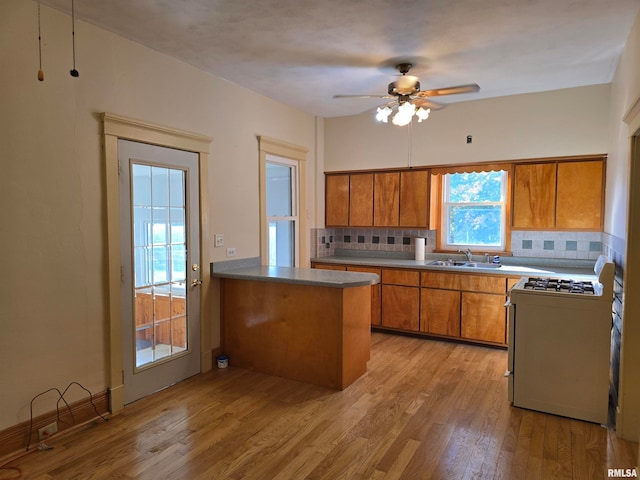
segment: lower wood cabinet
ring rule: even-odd
[[[504,305],[506,296],[502,295],[483,293],[465,292],[461,292],[461,330],[460,335],[462,338],[503,344],[506,343],[506,311]]]
[[[456,337],[460,337],[461,323],[460,325],[461,315],[460,291],[426,288],[421,288],[420,319],[420,331],[433,334]]]
[[[493,275],[463,274],[445,272],[425,271],[421,273],[421,330],[428,333],[494,344],[506,345],[506,311],[504,307],[507,281],[504,277]]]
[[[314,267],[339,270],[345,270],[379,274],[382,283],[372,286],[372,307],[371,324],[389,330],[396,330],[457,339],[485,344],[506,345],[507,316],[504,305],[507,291],[520,278],[481,274],[442,272],[431,270],[416,270],[396,268],[380,268],[367,266],[327,264],[314,263]]]
[[[381,284],[380,283],[371,286],[372,293],[371,304],[371,325],[381,325]],[[355,266],[346,266],[347,271],[367,273],[374,273],[381,277],[381,269],[373,267]]]
[[[410,331],[419,331],[419,315],[420,289],[416,287],[382,284],[382,326],[400,329]]]

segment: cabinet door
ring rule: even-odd
[[[349,222],[349,175],[327,175],[325,178],[325,222],[326,226],[347,226]]]
[[[375,174],[374,207],[374,226],[381,226],[396,227],[399,223],[399,195],[400,177],[399,172],[392,172],[390,173],[379,173]]]
[[[436,334],[456,337],[460,336],[461,293],[457,291],[422,288],[421,291],[420,314],[420,331]]]
[[[411,171],[403,171],[400,175],[400,189],[399,226],[404,227],[411,227],[428,228],[429,196],[429,172],[425,170],[413,170]]]
[[[515,165],[515,171],[513,193],[513,228],[554,228],[556,188],[556,163],[541,163],[535,164]]]
[[[412,287],[393,285],[382,285],[382,325],[388,327],[411,331],[419,331],[419,301],[420,289],[416,287]]]
[[[381,283],[371,286],[372,293],[371,304],[371,325],[381,325]],[[370,273],[374,273],[381,277],[381,269],[373,267],[351,266],[347,266],[347,271]]]
[[[355,174],[350,176],[349,215],[349,225],[354,226],[372,226],[373,222],[373,200],[374,186],[373,182],[374,174]]]
[[[583,229],[598,230],[602,228],[603,161],[596,161],[574,162],[559,163],[557,173],[557,190],[556,229]]]
[[[483,293],[462,292],[461,313],[461,336],[464,338],[502,344],[506,344],[506,312],[504,307],[505,299],[504,295],[489,294]]]

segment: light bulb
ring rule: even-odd
[[[378,107],[377,110],[376,116],[376,120],[384,123],[388,123],[388,118],[392,112],[392,109],[388,106],[384,106],[386,107]]]
[[[421,107],[417,109],[416,114],[419,123],[428,118],[430,113],[430,109],[425,109]]]
[[[398,113],[393,117],[392,122],[394,124],[400,126],[408,125],[410,123],[415,112],[415,106],[408,102],[406,102],[399,105],[398,109]]]

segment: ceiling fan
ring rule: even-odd
[[[399,79],[388,84],[388,95],[334,95],[334,98],[392,98],[393,100],[384,105],[377,108],[376,119],[387,124],[389,117],[395,109],[397,113],[393,116],[392,123],[402,126],[410,123],[414,115],[418,117],[419,123],[428,118],[431,109],[436,110],[444,108],[446,105],[432,101],[429,97],[457,94],[478,92],[480,88],[476,83],[429,90],[420,90],[419,78],[408,74],[413,65],[406,62],[398,64],[395,68],[401,73]]]

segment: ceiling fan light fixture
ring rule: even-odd
[[[392,123],[398,126],[402,126],[407,125],[410,123],[415,112],[415,106],[409,102],[404,102],[398,106],[398,112],[393,116]]]
[[[377,108],[376,116],[376,120],[384,123],[388,123],[388,119],[392,112],[392,110],[387,104],[386,106]]]
[[[424,109],[423,107],[419,107],[416,111],[415,114],[418,118],[418,122],[420,123],[428,118],[430,114],[430,109]]]

